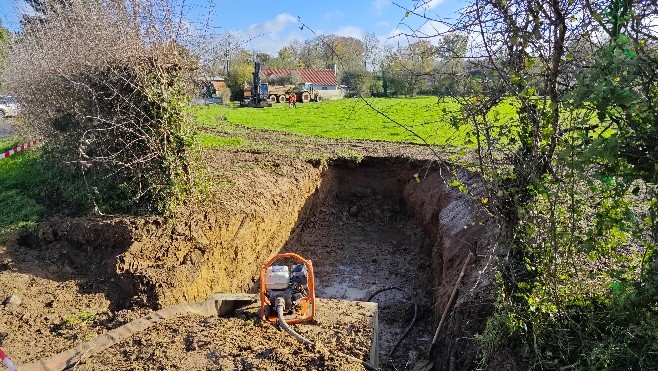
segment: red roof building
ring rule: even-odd
[[[335,71],[332,69],[263,69],[263,73],[268,80],[274,78],[287,75],[298,75],[303,82],[312,83],[317,89],[328,90],[334,90],[337,86],[337,80]]]

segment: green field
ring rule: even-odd
[[[0,241],[4,234],[18,227],[33,225],[46,209],[34,199],[34,193],[38,191],[43,177],[38,164],[39,149],[19,153],[8,158],[0,160],[0,211]]]
[[[444,100],[438,105],[436,97],[418,97],[414,98],[371,98],[366,101],[382,113],[377,112],[360,99],[346,99],[316,103],[298,104],[296,109],[290,109],[286,103],[278,103],[269,108],[258,109],[252,108],[239,108],[216,105],[196,107],[192,110],[201,126],[215,128],[219,119],[224,118],[228,123],[253,128],[332,138],[378,140],[417,143],[423,143],[423,139],[430,144],[445,146],[473,146],[472,131],[468,126],[451,124],[451,119],[459,110],[459,104],[453,100]],[[510,118],[514,114],[511,108],[501,108],[500,116]]]

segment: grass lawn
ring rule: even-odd
[[[194,107],[193,112],[201,125],[207,127],[216,127],[219,118],[224,118],[231,124],[243,125],[252,128],[280,131],[298,134],[334,138],[377,140],[422,143],[421,139],[409,132],[411,130],[431,144],[446,146],[473,146],[472,131],[470,127],[463,125],[457,127],[450,124],[450,117],[460,109],[457,101],[445,99],[438,105],[436,96],[410,98],[369,98],[369,102],[380,111],[401,125],[394,123],[368,106],[360,99],[346,99],[316,103],[298,103],[297,108],[292,110],[286,103],[276,103],[273,107],[260,109],[250,108],[234,108],[217,105]],[[512,115],[511,109],[501,108],[502,115]]]
[[[29,151],[21,152],[10,157],[0,160],[0,239],[7,233],[17,228],[32,225],[36,222],[46,209],[33,198],[33,193],[38,192],[43,178],[40,166],[38,164],[38,158],[41,149],[30,149]]]
[[[18,138],[13,136],[8,136],[10,137],[0,138],[0,153],[3,152],[7,151],[14,148],[20,144],[21,144]]]

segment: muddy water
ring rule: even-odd
[[[357,188],[347,194],[329,196],[310,216],[304,223],[302,230],[286,244],[286,251],[295,252],[313,261],[316,280],[316,293],[317,297],[366,301],[378,290],[391,287],[397,287],[407,291],[408,295],[396,290],[383,292],[371,299],[380,305],[380,363],[387,369],[402,369],[426,351],[429,341],[431,290],[430,260],[427,253],[426,238],[418,224],[404,212],[404,205],[397,199],[388,197],[368,188]],[[413,317],[413,300],[417,303],[420,310],[417,322],[412,332],[403,341],[389,362],[390,352]]]

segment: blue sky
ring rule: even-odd
[[[437,23],[430,24],[417,17],[412,16],[405,18],[405,10],[401,7],[412,8],[423,2],[423,10],[432,17],[451,18],[464,3],[457,0],[358,0],[319,1],[315,0],[259,0],[255,1],[235,0],[176,0],[186,4],[183,9],[184,20],[207,33],[222,33],[230,31],[240,33],[246,41],[251,39],[247,48],[252,50],[263,51],[274,54],[283,46],[296,39],[305,40],[314,36],[309,28],[319,34],[335,34],[360,38],[365,32],[373,32],[382,40],[394,45],[400,40],[404,43],[403,39],[393,37],[401,31],[409,31],[408,27],[400,24],[401,20],[413,28],[425,28],[429,34],[435,28],[445,31],[445,26]],[[22,0],[0,0],[0,19],[4,26],[14,31],[19,29],[19,14],[29,9]],[[302,29],[297,17],[307,26]]]

